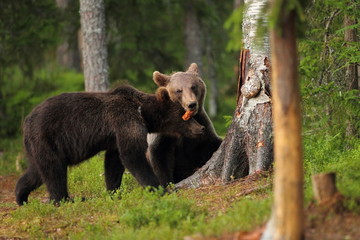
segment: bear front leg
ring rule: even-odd
[[[16,200],[17,204],[20,206],[28,202],[28,197],[31,192],[36,189],[42,185],[42,181],[40,176],[35,167],[36,166],[30,165],[28,169],[26,171],[17,182],[15,190]]]
[[[122,161],[124,167],[136,178],[140,185],[145,186],[149,186],[158,187],[160,184],[151,167],[149,163],[147,162],[146,157],[147,143],[146,139],[147,131],[143,124],[137,124],[133,123],[128,126],[124,128],[132,131],[125,134],[117,134],[117,143],[121,161]]]
[[[175,156],[175,147],[177,140],[176,138],[162,135],[158,134],[151,134],[154,135],[150,138],[148,138],[149,146],[149,153],[148,158],[151,165],[162,186],[166,187],[169,183],[174,182],[173,174],[174,170]]]
[[[119,152],[116,150],[107,150],[105,154],[105,178],[106,186],[108,191],[115,191],[120,188],[121,183],[123,174],[125,169],[121,161],[119,156]]]

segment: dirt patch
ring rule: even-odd
[[[306,229],[305,233],[306,239],[311,240],[323,239],[342,240],[344,239],[349,240],[356,240],[360,239],[360,215],[352,213],[344,208],[332,208],[328,206],[319,206],[312,204],[307,208],[306,215],[306,223],[305,227]]]
[[[187,195],[191,195],[191,199],[194,199],[197,205],[202,207],[206,207],[210,214],[209,216],[215,215],[221,212],[225,212],[228,207],[234,202],[239,200],[246,195],[254,193],[266,196],[265,191],[272,188],[271,174],[268,172],[261,172],[232,182],[225,185],[215,185],[207,186],[191,190],[181,191],[178,193],[186,198]]]
[[[0,192],[0,203],[17,203],[15,202],[15,198],[14,191],[16,182],[19,176],[15,175],[8,175],[6,176],[0,176],[0,187],[1,185]]]

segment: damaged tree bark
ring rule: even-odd
[[[256,35],[256,27],[262,14],[261,10],[265,5],[267,1],[261,0],[255,1],[245,1],[248,7],[245,11],[245,16],[243,22],[244,44],[246,49],[241,52],[240,59],[240,72],[238,82],[238,93],[237,106],[235,110],[232,123],[229,128],[224,140],[218,149],[207,163],[190,177],[176,184],[175,187],[180,188],[196,188],[205,185],[219,183],[225,183],[258,171],[267,170],[273,161],[272,124],[271,94],[270,81],[269,40],[267,35],[262,36],[260,40]],[[262,24],[267,24],[265,20]]]

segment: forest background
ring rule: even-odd
[[[236,105],[236,96],[239,52],[242,47],[241,40],[241,25],[243,13],[240,1],[223,1],[201,0],[194,1],[166,0],[105,0],[105,10],[110,84],[114,85],[120,82],[126,82],[146,92],[154,92],[156,86],[152,80],[152,73],[156,70],[165,73],[185,70],[191,62],[197,62],[201,68],[201,74],[208,87],[206,107],[220,136],[224,136]],[[360,2],[350,0],[342,1],[325,0],[321,1],[308,1],[303,11],[302,21],[298,28],[299,74],[301,89],[303,119],[303,136],[305,159],[305,172],[307,176],[325,170],[335,170],[341,173],[339,177],[342,192],[353,197],[360,196],[360,139],[359,69],[360,57],[359,30]],[[17,1],[5,0],[0,3],[0,175],[19,173],[26,167],[26,162],[22,154],[21,133],[22,121],[32,108],[48,97],[64,92],[85,90],[81,64],[79,31],[80,27],[79,2],[68,0],[45,0]],[[201,41],[190,42],[185,39],[195,32]],[[210,109],[215,103],[216,109]]]

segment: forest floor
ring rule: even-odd
[[[305,238],[309,240],[315,239],[338,240],[351,240],[360,239],[360,215],[348,211],[344,208],[320,207],[311,202],[306,208]],[[234,202],[239,200],[249,194],[254,192],[258,192],[258,197],[268,197],[267,193],[261,189],[269,188],[272,180],[262,181],[260,185],[258,179],[264,178],[264,176],[252,176],[224,186],[212,186],[200,188],[189,192],[184,193],[188,197],[192,198],[198,206],[207,206],[209,212],[215,214],[219,211],[225,211]],[[0,176],[0,220],[8,216],[18,208],[15,204],[14,190],[18,175],[9,175],[7,176]],[[258,239],[265,226],[255,226],[254,232],[248,233],[244,232],[228,233],[224,233],[220,238],[204,237],[200,234],[183,238],[196,240],[205,239],[219,239],[224,240],[247,239]],[[37,192],[38,196],[42,201],[46,201],[46,194],[43,192]],[[0,236],[0,239],[21,239],[8,236]],[[6,229],[3,229],[0,223],[0,232],[6,233]],[[224,196],[225,190],[227,194]],[[180,196],[183,194],[180,192]]]

